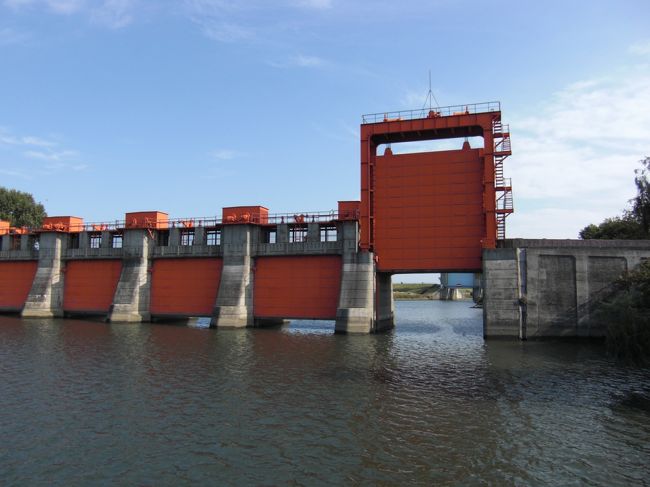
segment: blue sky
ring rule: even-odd
[[[501,100],[505,122],[511,123],[513,155],[507,162],[506,175],[513,177],[516,213],[509,219],[508,236],[575,238],[580,227],[618,213],[634,194],[633,169],[650,151],[650,1],[487,1],[197,0],[0,0],[0,185],[31,192],[53,214],[73,214],[94,221],[121,219],[126,211],[162,210],[174,217],[217,215],[223,206],[263,203],[273,212],[330,210],[338,200],[359,199],[359,125],[361,114],[422,107],[427,91],[430,68],[434,94],[441,105]]]

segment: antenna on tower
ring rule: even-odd
[[[431,71],[430,69],[428,73],[429,77],[429,88],[426,99],[424,104],[423,109],[427,107],[427,103],[428,105],[429,111],[433,110],[432,109],[432,104],[435,100],[435,104],[436,108],[439,108],[439,104],[433,93],[432,88],[431,75]]]

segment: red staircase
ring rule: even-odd
[[[504,178],[504,169],[503,164],[506,158],[511,155],[511,143],[509,130],[509,126],[503,123],[499,120],[493,120],[494,151],[493,154],[494,159],[495,177],[496,205],[497,235],[497,239],[506,239],[506,219],[514,210],[512,191],[511,178]]]

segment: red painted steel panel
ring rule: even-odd
[[[17,262],[0,262],[0,309],[21,310],[29,294],[38,264],[36,261],[21,261]]]
[[[154,261],[152,279],[151,301],[150,310],[153,315],[211,316],[215,304],[220,282],[222,267],[222,258],[180,258],[178,259],[158,259]]]
[[[65,270],[64,299],[63,311],[90,312],[96,312],[107,313],[112,303],[121,272],[122,264],[121,260],[76,260],[67,262]]]
[[[403,209],[394,203],[403,198],[404,210],[409,208],[430,206],[430,216],[440,217],[434,224],[443,230],[446,225],[440,216],[451,205],[451,210],[447,215],[455,222],[464,217],[463,227],[469,231],[468,235],[474,238],[476,221],[481,218],[482,235],[480,239],[482,248],[495,248],[497,235],[495,182],[493,123],[501,120],[501,112],[491,111],[475,114],[464,112],[448,116],[404,120],[398,119],[386,120],[382,123],[363,123],[360,128],[361,190],[360,231],[360,249],[375,251],[379,258],[379,269],[398,271],[471,270],[480,269],[480,258],[476,259],[476,249],[471,256],[466,250],[464,259],[457,250],[453,259],[433,259],[426,241],[422,240],[420,247],[413,242],[406,243],[409,247],[399,249],[396,245],[383,249],[380,240],[386,236],[379,235],[389,219],[404,218],[397,214]],[[480,152],[480,160],[454,161],[453,169],[446,163],[452,172],[447,173],[432,165],[423,168],[411,167],[402,168],[403,172],[393,171],[399,178],[387,180],[386,171],[382,171],[382,158],[376,154],[379,144],[455,138],[481,135],[485,144]],[[466,173],[475,182],[476,167],[480,168],[482,189],[479,193],[465,190]],[[377,201],[387,195],[394,198],[393,204],[384,203],[383,213],[378,212]],[[421,182],[418,178],[431,179],[443,178],[435,189]],[[459,228],[448,230],[452,235],[463,236],[466,232]],[[473,213],[473,207],[481,205],[481,215]],[[399,227],[394,223],[394,228],[408,228],[410,224],[406,223]],[[450,255],[449,251],[440,248],[439,254]],[[425,215],[421,215],[421,221],[429,223]]]
[[[256,259],[255,270],[254,303],[254,317],[276,318],[335,319],[340,287],[342,261],[340,256],[300,256],[296,257],[266,257]]]
[[[480,149],[378,156],[376,159],[375,174],[375,249],[378,260],[378,267],[380,271],[463,270],[481,269],[482,241],[486,233],[483,205],[483,164]]]

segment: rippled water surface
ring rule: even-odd
[[[481,485],[642,485],[650,480],[650,371],[619,366],[604,356],[599,344],[483,341],[480,310],[471,309],[467,302],[397,302],[397,329],[391,334],[367,336],[335,336],[332,323],[295,322],[288,328],[224,331],[169,325],[114,325],[78,320],[24,320],[0,316],[0,483],[4,485],[153,485],[206,484],[219,485]]]

